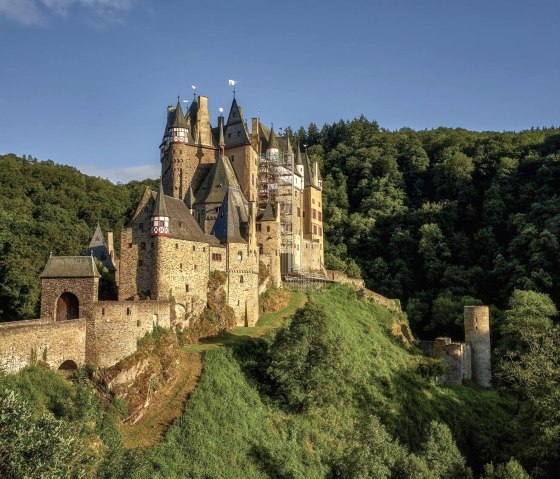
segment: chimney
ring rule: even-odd
[[[113,232],[107,232],[107,246],[109,254],[109,255],[113,260],[114,258],[114,249]]]
[[[208,96],[198,96],[198,103],[199,105],[197,115],[197,128],[198,138],[201,144],[208,145],[212,145],[212,135],[210,122],[210,118],[208,108]]]

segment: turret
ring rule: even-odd
[[[169,217],[166,206],[162,182],[160,181],[159,189],[157,194],[155,203],[151,218],[151,237],[168,237],[170,233],[169,228]]]
[[[286,134],[286,144],[287,144],[286,148],[286,152],[284,160],[285,163],[291,166],[293,165],[294,157],[294,153],[291,145],[290,138],[288,134]]]

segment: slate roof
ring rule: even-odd
[[[169,216],[167,211],[165,197],[163,189],[162,181],[160,181],[158,192],[155,201],[154,207],[152,212],[152,216],[165,217]]]
[[[219,244],[219,242],[213,237],[204,233],[184,202],[179,199],[164,195],[164,199],[169,219],[169,226],[170,232],[169,237],[184,240],[202,242],[213,244]],[[157,197],[156,193],[152,191],[152,199],[155,203]]]
[[[277,217],[277,211],[278,205],[277,203],[273,204],[269,202],[266,206],[264,211],[261,216],[260,215],[259,221],[276,221]]]
[[[234,171],[230,161],[226,156],[220,156],[217,161],[213,166],[196,193],[196,199],[195,203],[221,203],[229,187],[240,188]]]
[[[183,128],[187,128],[187,122],[182,110],[181,104],[179,99],[178,99],[176,107],[174,111],[174,116],[172,126]]]
[[[225,139],[225,147],[228,148],[243,145],[247,145],[251,143],[246,125],[243,119],[243,110],[237,103],[236,99],[234,97],[230,110],[224,131]]]
[[[48,260],[43,271],[38,277],[42,278],[99,278],[100,276],[92,256],[51,256]]]
[[[247,209],[241,191],[237,188],[229,187],[221,204],[219,213],[211,233],[222,243],[247,243],[246,236],[248,223],[249,219]]]

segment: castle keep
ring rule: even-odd
[[[279,286],[286,275],[325,276],[323,246],[322,180],[318,165],[286,136],[282,137],[253,117],[250,130],[235,95],[227,119],[220,113],[215,126],[211,124],[207,96],[197,96],[185,113],[180,102],[167,108],[167,119],[160,148],[161,179],[158,191],[146,189],[129,224],[122,230],[120,258],[114,252],[112,233],[108,232],[107,241],[98,225],[85,256],[49,258],[41,277],[41,319],[0,324],[0,363],[11,373],[38,359],[55,368],[71,369],[81,364],[94,363],[102,367],[110,366],[136,350],[136,341],[155,326],[186,327],[206,308],[210,276],[216,271],[223,273],[227,305],[232,308],[237,326],[253,326],[258,318],[258,295],[268,286]],[[115,275],[119,295],[111,300],[99,301],[99,276],[94,257]]]

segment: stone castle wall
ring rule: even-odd
[[[228,305],[232,307],[236,316],[237,326],[253,326],[258,321],[258,252],[249,248],[249,245],[240,243],[231,243],[227,245],[228,257],[228,265],[227,276],[228,274],[227,289]]]
[[[280,224],[279,221],[262,221],[257,229],[257,240],[262,256],[266,256],[268,260],[268,264],[273,287],[279,287],[281,283],[280,255],[281,249]]]
[[[0,366],[8,373],[14,373],[36,361],[45,361],[52,369],[58,369],[65,361],[70,360],[80,366],[86,362],[86,320],[82,318],[73,320],[57,321],[42,319],[0,323]]]
[[[111,366],[127,356],[133,354],[137,348],[137,340],[153,330],[157,326],[169,328],[171,324],[170,301],[152,301],[146,300],[144,301],[101,301],[94,304],[92,311],[92,320],[88,322],[88,336],[94,337],[93,347],[87,351],[87,362],[95,364],[101,367],[107,367]]]
[[[462,384],[462,381],[471,379],[471,349],[468,344],[456,342],[452,342],[450,338],[446,337],[440,337],[435,340],[433,344],[433,357],[437,359],[444,360],[447,364],[447,370],[443,378],[439,381],[444,384]]]

